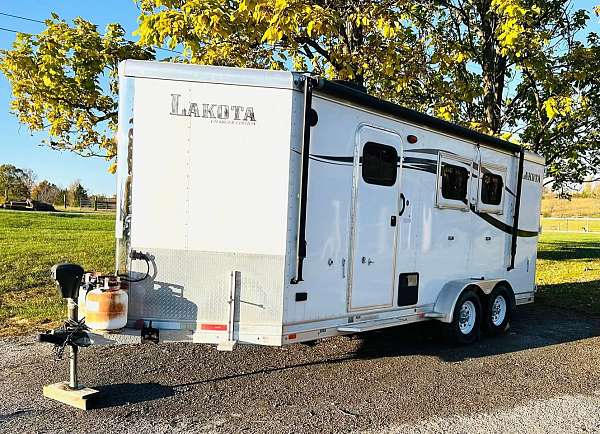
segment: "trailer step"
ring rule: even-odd
[[[400,318],[385,319],[353,323],[350,323],[346,325],[337,327],[337,331],[341,332],[352,333],[359,333],[378,329],[383,328],[397,326],[408,320],[405,316]]]

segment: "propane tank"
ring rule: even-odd
[[[113,330],[125,327],[127,322],[128,300],[128,295],[118,277],[114,276],[95,276],[91,275],[89,280],[86,275],[86,285],[83,286],[85,293],[81,295],[79,301],[80,305],[80,318],[85,316],[85,322],[88,327],[97,330]]]

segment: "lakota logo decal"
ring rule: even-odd
[[[525,180],[531,181],[533,182],[540,183],[541,181],[541,175],[535,173],[529,172],[525,172],[523,178]]]
[[[191,102],[187,104],[181,102],[181,94],[171,94],[171,110],[170,114],[176,116],[181,116],[196,117],[210,119],[215,123],[237,124],[244,125],[253,125],[256,121],[253,106],[248,106],[213,104],[205,103],[199,104],[195,102]]]

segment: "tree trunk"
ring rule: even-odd
[[[495,33],[498,20],[496,14],[490,11],[491,7],[491,0],[481,0],[478,5],[478,9],[481,19],[481,32],[480,36],[482,40],[482,58],[481,58],[483,89],[483,101],[486,124],[493,134],[499,134],[502,128],[501,109],[505,84],[506,62],[506,58],[498,53],[498,45]]]

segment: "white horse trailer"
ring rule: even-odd
[[[460,343],[476,340],[480,327],[492,332],[504,331],[514,306],[534,301],[536,260],[544,160],[538,155],[524,151],[520,146],[377,99],[353,87],[300,73],[202,66],[127,60],[120,65],[118,156],[117,269],[134,281],[129,288],[128,329],[151,325],[161,340],[185,340],[231,347],[236,342],[277,346],[434,319],[445,322]],[[130,260],[139,251],[151,261],[147,278],[145,264]]]

